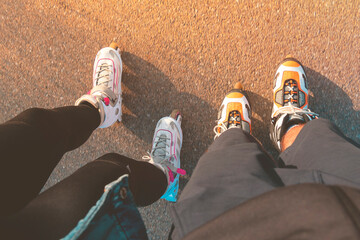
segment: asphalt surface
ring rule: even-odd
[[[184,118],[183,125],[184,139],[182,153],[182,166],[190,174],[182,179],[182,188],[190,176],[199,158],[212,141],[217,110],[225,94],[237,81],[241,81],[249,93],[253,111],[253,133],[275,157],[275,151],[268,138],[268,129],[271,107],[271,90],[274,74],[279,62],[289,53],[296,57],[305,65],[311,91],[310,108],[314,111],[336,123],[347,136],[360,143],[360,80],[360,1],[312,1],[304,0],[283,2],[263,0],[253,1],[139,1],[32,0],[2,0],[0,10],[0,122],[4,122],[31,106],[49,108],[74,104],[75,100],[91,88],[93,61],[98,50],[114,40],[121,46],[124,64],[123,81],[123,122],[103,130],[96,130],[87,142],[78,149],[66,154],[52,174],[45,189],[60,181],[88,162],[111,150],[139,160],[150,149],[153,132],[158,119],[171,113],[174,108],[180,108]],[[166,207],[170,204],[161,200],[154,204],[141,210],[149,235],[153,239],[166,239],[170,226],[170,217]]]

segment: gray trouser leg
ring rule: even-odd
[[[338,128],[327,120],[319,119],[307,123],[301,131],[292,146],[280,154],[280,158],[288,165],[296,166],[296,169],[280,168],[274,168],[269,157],[257,143],[254,138],[239,129],[231,129],[222,134],[211,146],[208,152],[203,155],[199,161],[189,182],[182,193],[178,202],[172,209],[175,230],[172,235],[173,239],[178,239],[195,229],[220,215],[230,209],[254,197],[280,186],[304,183],[316,183],[342,185],[360,187],[360,149],[358,145],[343,135]]]
[[[285,163],[287,165],[292,165],[296,167],[300,170],[314,170],[333,176],[331,182],[324,181],[324,183],[331,184],[344,184],[344,182],[334,182],[334,177],[356,183],[360,183],[360,149],[355,142],[345,137],[336,126],[329,121],[324,119],[318,119],[307,123],[301,131],[292,145],[283,152],[280,157]]]
[[[267,154],[263,152],[262,148],[252,136],[244,132],[238,128],[234,128],[226,131],[211,145],[209,149],[200,159],[194,171],[190,180],[183,191],[178,201],[171,210],[175,226],[174,239],[181,238],[191,231],[223,213],[245,201],[282,185],[281,181],[273,170],[274,164],[271,159]]]

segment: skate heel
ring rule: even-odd
[[[176,109],[175,110],[174,109],[170,115],[170,117],[171,117],[176,120],[179,124],[181,127],[182,117],[180,110]]]

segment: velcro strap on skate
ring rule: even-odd
[[[169,164],[169,165],[166,166],[172,171],[172,172],[177,173],[181,175],[186,175],[186,171],[182,169],[174,167],[174,166]]]
[[[274,112],[271,119],[273,128],[271,130],[270,137],[277,147],[280,152],[281,150],[281,146],[280,141],[282,137],[288,130],[291,127],[298,124],[305,123],[314,119],[317,119],[319,115],[313,112],[308,109],[303,109],[292,106],[287,106],[279,108],[276,112]]]
[[[116,100],[117,98],[116,94],[109,88],[101,85],[97,86],[96,86],[91,90],[91,94],[98,92],[99,92],[109,97],[112,102]]]
[[[170,171],[171,172],[177,173],[181,175],[186,175],[186,171],[180,168],[177,168],[170,163],[165,163],[166,166]]]
[[[276,118],[278,115],[283,114],[293,114],[304,115],[302,114],[308,115],[313,119],[318,117],[319,115],[313,112],[312,112],[308,109],[303,109],[292,106],[285,106],[280,108],[272,114],[272,118]]]

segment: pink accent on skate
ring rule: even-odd
[[[87,93],[89,96],[91,94],[91,90],[90,89]]]
[[[168,167],[167,167],[169,171],[168,174],[169,172],[170,183],[174,182],[174,177],[172,172],[170,168]]]
[[[183,169],[178,168],[176,172],[181,175],[186,175],[186,171]]]
[[[106,106],[108,106],[110,102],[109,98],[105,97],[107,98],[104,98],[104,102]]]

